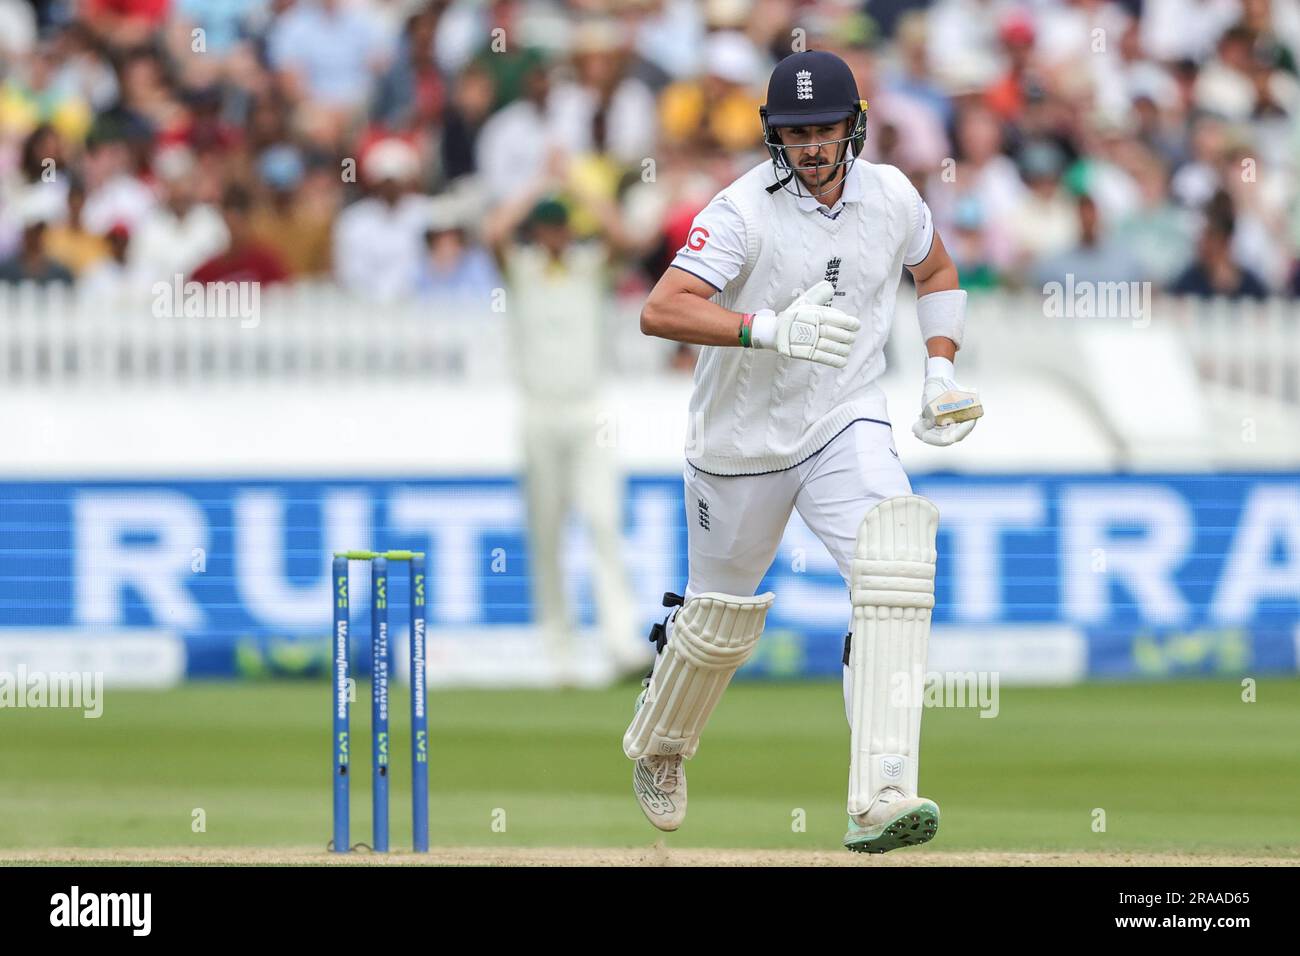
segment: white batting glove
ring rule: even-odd
[[[929,374],[924,383],[921,415],[911,428],[915,436],[926,443],[937,446],[948,446],[964,439],[974,429],[977,419],[983,415],[982,405],[975,390],[958,385],[951,377],[952,363],[945,360],[930,359],[927,365],[927,372],[939,371],[947,374]]]
[[[796,298],[779,315],[771,310],[761,310],[753,315],[751,345],[757,348],[773,349],[783,355],[815,362],[835,368],[843,368],[860,327],[860,320],[829,305],[835,291],[830,281],[823,280]]]

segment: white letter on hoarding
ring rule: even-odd
[[[1211,606],[1211,616],[1217,621],[1228,623],[1245,622],[1253,616],[1260,601],[1269,597],[1300,602],[1300,487],[1295,484],[1262,484],[1251,488]],[[1281,543],[1284,556],[1282,564],[1271,561],[1274,543]]]
[[[439,624],[476,623],[483,618],[482,570],[487,552],[483,546],[483,534],[492,529],[514,532],[520,528],[524,517],[521,502],[513,490],[492,488],[468,492],[461,487],[446,490],[398,489],[393,492],[389,505],[389,528],[402,538],[424,536],[431,542],[430,567],[437,570],[428,577],[433,593],[426,599],[431,619],[435,610]]]
[[[1063,615],[1086,624],[1102,621],[1111,615],[1109,585],[1113,579],[1126,589],[1138,605],[1142,618],[1152,624],[1171,625],[1185,620],[1189,608],[1173,578],[1176,569],[1184,562],[1191,544],[1194,520],[1187,502],[1174,490],[1154,483],[1131,484],[1106,482],[1066,486],[1061,496]],[[1110,536],[1110,529],[1116,524],[1140,526],[1147,532],[1142,536]],[[1106,555],[1105,573],[1093,571],[1093,553],[1099,547]]]
[[[1001,533],[1011,530],[1033,531],[1040,529],[1047,519],[1042,486],[1032,482],[1012,485],[924,487],[920,492],[932,501],[940,511],[940,532],[950,532],[952,566],[954,575],[951,611],[956,621],[981,622],[997,620],[1003,616],[1002,596],[1003,572]]]
[[[129,585],[146,601],[153,624],[195,628],[204,622],[204,612],[185,587],[194,578],[190,569],[192,550],[208,546],[205,514],[190,497],[170,490],[87,491],[77,494],[74,507],[76,618],[83,623],[124,624],[123,589]],[[154,540],[143,543],[128,543],[123,540],[127,534],[153,535]]]
[[[236,587],[246,603],[249,613],[261,623],[279,626],[320,626],[328,621],[331,555],[333,551],[371,548],[371,500],[367,492],[349,489],[325,492],[320,505],[322,545],[312,581],[301,584],[290,583],[285,574],[286,552],[289,546],[285,530],[286,503],[282,491],[256,490],[236,493],[233,506]]]

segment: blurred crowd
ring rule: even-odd
[[[539,188],[564,204],[575,237],[609,231],[609,206],[617,211],[622,260],[614,285],[626,296],[641,295],[682,244],[693,218],[719,188],[765,157],[757,113],[771,65],[794,48],[830,49],[848,60],[870,105],[865,158],[902,167],[926,196],[968,289],[1037,288],[1048,282],[1145,280],[1175,292],[1205,296],[1299,296],[1300,0],[875,0],[869,3],[765,0],[0,0],[0,281],[72,282],[104,296],[137,292],[180,275],[200,281],[326,279],[375,302],[456,296],[486,301],[502,282],[479,231],[493,209]]]

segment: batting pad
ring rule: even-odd
[[[850,697],[851,757],[848,805],[849,814],[865,814],[878,791],[893,786],[908,796],[917,796],[918,758],[924,675],[934,596],[938,511],[932,503],[916,495],[888,498],[869,512],[859,529],[850,582],[853,615],[849,665],[852,677]]]
[[[646,756],[680,754],[688,759],[695,754],[701,732],[733,675],[749,658],[764,628],[766,615],[774,600],[772,592],[746,598],[708,591],[686,601],[671,621],[671,632],[642,703],[623,738],[624,753],[632,760]]]

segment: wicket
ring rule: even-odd
[[[351,764],[349,717],[349,561],[368,561],[371,568],[371,622],[372,678],[371,712],[372,758],[373,849],[378,852],[389,851],[388,809],[389,729],[388,561],[407,561],[410,568],[410,700],[413,848],[416,852],[428,852],[428,743],[425,654],[426,628],[425,597],[425,553],[407,551],[335,551],[333,559],[334,624],[333,697],[333,852],[350,851],[349,771]]]

